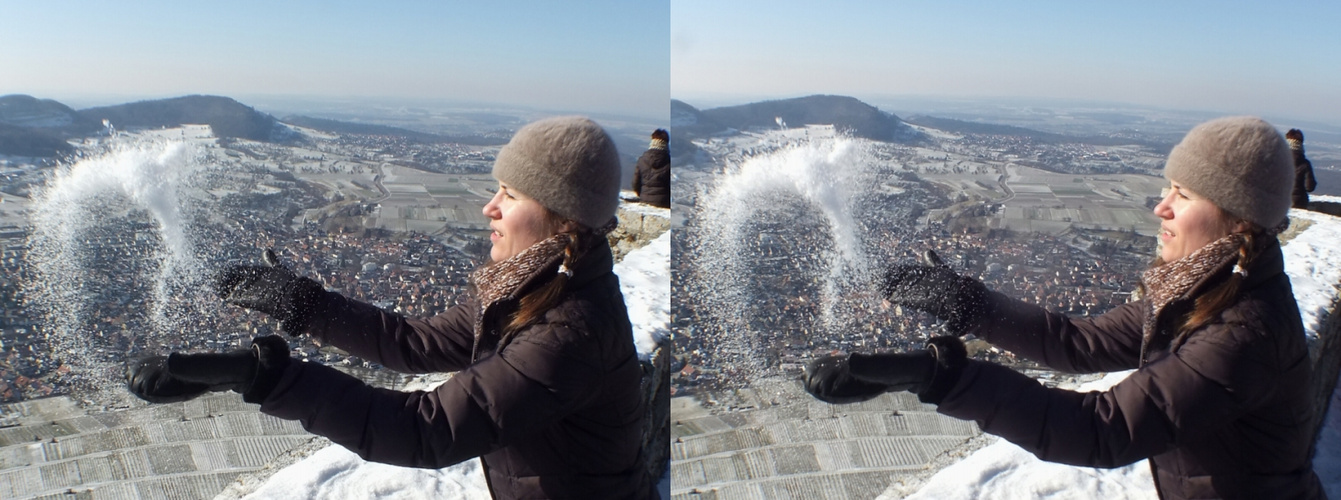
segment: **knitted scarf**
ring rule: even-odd
[[[1160,312],[1167,306],[1175,301],[1188,298],[1194,286],[1210,274],[1229,262],[1239,258],[1238,250],[1244,242],[1244,236],[1237,234],[1230,234],[1206,245],[1185,257],[1145,271],[1141,277],[1147,302],[1148,308],[1142,327],[1143,341],[1141,364],[1146,361],[1146,348],[1155,334],[1157,326],[1156,322]],[[1244,272],[1236,266],[1235,272]]]
[[[559,233],[539,242],[509,258],[478,269],[472,273],[470,279],[476,290],[479,307],[474,323],[474,332],[477,338],[483,333],[484,312],[491,306],[505,300],[515,299],[521,285],[534,275],[563,259],[565,248],[570,238],[565,234]]]
[[[667,141],[658,139],[652,139],[649,144],[649,149],[667,149],[668,145]]]
[[[537,274],[563,260],[570,236],[564,233],[558,233],[537,243],[510,258],[482,267],[471,274],[470,279],[475,288],[479,308],[473,324],[477,347],[483,331],[483,323],[486,310],[493,305],[502,301],[516,299],[522,284]],[[599,240],[617,227],[619,221],[615,216],[607,224],[593,231],[593,240]],[[560,264],[558,272],[571,275],[572,271]],[[592,242],[589,241],[580,252],[591,248]]]

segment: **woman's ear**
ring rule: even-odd
[[[1252,231],[1252,227],[1251,223],[1245,220],[1240,219],[1233,223],[1232,229],[1232,233],[1239,234],[1244,233],[1248,233]]]
[[[559,227],[559,233],[573,233],[577,231],[579,227],[577,223],[571,220],[564,220]]]

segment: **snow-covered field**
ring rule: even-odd
[[[450,467],[438,470],[404,468],[364,461],[355,454],[338,445],[332,445],[278,472],[245,499],[302,500],[318,498],[328,500],[361,500],[370,498],[403,500],[447,498],[469,500],[487,500],[491,498],[486,486],[479,460],[475,459]],[[669,335],[670,301],[670,233],[666,232],[646,246],[631,252],[615,266],[635,333],[635,343],[641,356],[647,356],[659,340]],[[668,492],[670,487],[665,482],[661,490]]]
[[[1003,440],[998,440],[939,472],[909,498],[948,500],[988,499],[1001,500],[1046,499],[1050,500],[1127,499],[1157,499],[1147,460],[1116,469],[1098,469],[1066,466],[1041,461],[1021,448]],[[1323,312],[1339,294],[1338,285],[1341,281],[1341,218],[1313,212],[1291,210],[1291,217],[1312,221],[1311,225],[1283,246],[1287,269],[1308,335],[1317,336]],[[1313,468],[1322,481],[1329,498],[1341,498],[1341,391],[1333,394],[1331,407],[1320,435]],[[1082,386],[1078,390],[1102,390],[1125,378],[1130,372],[1120,372]],[[1315,196],[1314,201],[1341,202],[1341,197]]]

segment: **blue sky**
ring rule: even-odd
[[[0,12],[5,20],[0,37],[0,94],[21,93],[46,98],[117,102],[125,98],[155,98],[197,93],[244,97],[250,95],[288,95],[308,97],[360,97],[484,101],[563,111],[597,112],[656,117],[668,116],[669,76],[669,2],[659,1],[490,2],[438,1],[354,2],[337,1],[223,2],[165,1],[0,1]]]
[[[1190,110],[1284,116],[1341,125],[1341,2],[1145,1],[1105,2],[1055,1],[828,1],[824,2],[672,0],[671,17],[672,96],[683,100],[722,103],[825,93],[871,98],[882,96],[997,97],[1097,100]]]

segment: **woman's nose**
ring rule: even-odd
[[[482,209],[483,215],[491,219],[497,219],[496,215],[497,213],[497,203],[499,195],[500,194],[496,194],[490,201],[486,203]]]
[[[1162,219],[1171,219],[1173,214],[1169,205],[1169,198],[1165,197],[1161,202],[1154,207],[1153,212],[1156,216]]]

